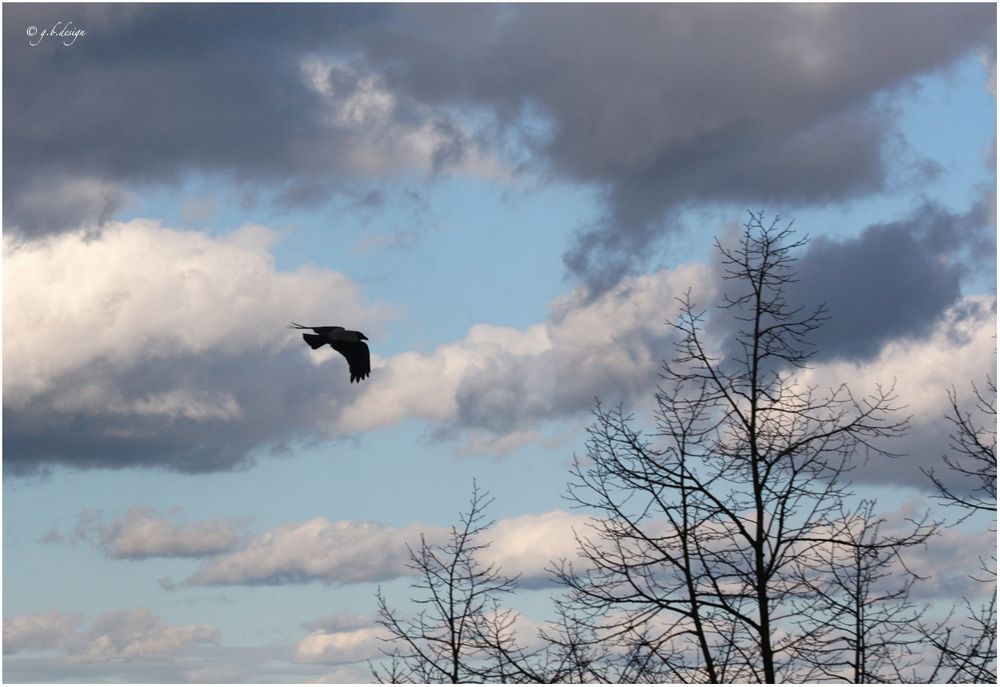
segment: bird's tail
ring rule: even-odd
[[[317,349],[323,346],[326,342],[321,335],[305,333],[304,332],[303,337],[307,344],[313,349]]]

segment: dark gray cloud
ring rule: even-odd
[[[503,121],[514,122],[524,112],[540,112],[552,125],[552,136],[538,142],[538,151],[555,172],[607,189],[608,213],[599,228],[582,233],[566,255],[566,266],[598,287],[610,286],[672,226],[672,211],[700,201],[816,203],[881,189],[888,169],[881,150],[892,127],[891,113],[874,108],[872,95],[901,85],[910,77],[944,66],[972,49],[991,51],[994,43],[995,7],[982,5],[712,5],[576,6],[540,5],[516,7],[400,9],[401,19],[366,43],[369,55],[383,66],[393,86],[436,103],[471,102],[494,110]]]
[[[833,238],[821,227],[806,227],[778,218],[778,227],[793,226],[792,240],[800,239],[818,229],[818,236],[811,236],[792,267],[795,280],[784,293],[790,308],[801,308],[804,316],[823,306],[825,320],[808,337],[802,349],[812,353],[814,363],[835,359],[866,361],[876,357],[888,342],[927,339],[950,310],[959,306],[964,285],[992,280],[996,264],[996,225],[991,193],[964,212],[953,212],[935,203],[925,203],[903,218],[867,226],[856,235],[848,238]],[[708,329],[717,337],[727,339],[722,348],[730,357],[739,357],[741,350],[734,333],[743,326],[736,311],[713,307]],[[724,278],[724,270],[717,255],[714,267],[717,291],[733,297],[746,293],[749,285]],[[735,248],[735,234],[720,237],[724,244]],[[776,218],[765,216],[765,225]]]
[[[814,238],[796,267],[801,278],[792,295],[803,306],[826,304],[830,318],[816,334],[817,359],[840,357],[858,360],[876,355],[884,344],[893,339],[923,337],[931,332],[946,309],[954,305],[960,297],[963,277],[969,274],[969,265],[990,260],[995,253],[993,222],[979,205],[963,215],[951,213],[938,206],[926,205],[907,219],[869,226],[855,238],[838,240],[822,236]]]
[[[170,183],[189,171],[223,174],[252,190],[264,184],[280,204],[316,203],[362,174],[353,156],[358,132],[368,121],[331,121],[330,98],[344,103],[366,86],[361,73],[346,67],[329,69],[326,79],[334,94],[327,98],[303,73],[303,60],[315,54],[344,59],[351,47],[345,37],[390,11],[378,6],[179,5],[105,6],[16,5],[4,7],[5,209],[8,224],[35,234],[71,228],[82,220],[99,221],[118,209],[127,190],[151,183]],[[431,152],[435,166],[463,157],[464,140],[446,118],[431,119],[441,148]],[[30,46],[25,27],[48,27],[70,20],[88,33],[68,48],[52,40]],[[428,114],[400,99],[387,116],[404,125],[422,124]],[[65,195],[64,188],[75,192],[73,204],[51,201]]]
[[[873,107],[872,95],[898,87],[911,77],[946,65],[972,50],[993,51],[996,9],[990,5],[671,5],[469,5],[429,6],[279,5],[4,6],[4,78],[8,225],[35,232],[57,230],[82,218],[107,216],[135,184],[170,181],[189,169],[222,173],[251,186],[265,181],[284,204],[319,201],[361,174],[352,145],[371,121],[330,123],[330,105],[366,91],[374,74],[396,97],[386,127],[417,127],[435,142],[427,163],[430,174],[457,163],[488,139],[500,149],[512,136],[534,153],[534,169],[594,185],[606,192],[607,213],[566,252],[566,266],[599,289],[612,285],[676,226],[676,212],[695,202],[751,200],[753,204],[822,202],[879,190],[887,177],[882,148],[893,128],[891,114]],[[89,33],[68,49],[51,41],[31,48],[24,33],[28,25],[46,26],[70,19]],[[316,55],[337,61],[324,67],[328,97],[302,79],[302,60]],[[62,209],[40,201],[55,182],[76,190],[78,201]],[[488,126],[468,133],[448,113],[456,108],[487,115]]]

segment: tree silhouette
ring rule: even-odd
[[[495,565],[482,563],[478,557],[490,545],[481,537],[492,523],[486,520],[484,512],[493,499],[474,485],[468,510],[460,515],[460,523],[452,527],[447,541],[442,544],[429,543],[422,534],[416,550],[411,548],[408,568],[417,576],[411,587],[417,594],[411,600],[420,610],[414,618],[406,619],[391,607],[380,589],[377,594],[378,621],[389,633],[390,648],[383,652],[388,657],[387,666],[370,666],[377,682],[457,683],[483,680],[498,673],[495,656],[484,651],[491,633],[503,635],[503,627],[513,619],[499,611],[498,600],[516,589],[516,578],[505,577]]]
[[[995,533],[996,493],[996,441],[997,437],[996,384],[987,376],[985,393],[973,385],[976,414],[962,408],[956,390],[949,391],[950,411],[948,418],[953,427],[950,437],[951,454],[941,457],[946,469],[944,477],[930,469],[924,471],[934,486],[939,503],[958,511],[960,523],[978,513],[992,513]],[[924,629],[925,637],[937,652],[937,663],[929,681],[954,683],[973,682],[996,683],[996,646],[997,633],[996,588],[997,570],[995,550],[990,560],[980,558],[978,571],[969,575],[974,581],[994,584],[992,594],[988,602],[977,605],[964,598],[965,616],[957,625],[951,622],[955,610],[946,620],[934,627]]]
[[[826,575],[830,546],[858,547],[845,508],[850,492],[843,476],[855,462],[885,453],[878,441],[900,435],[907,422],[897,416],[893,389],[878,387],[868,396],[857,398],[846,385],[824,391],[802,385],[797,376],[813,354],[807,339],[828,317],[823,306],[811,310],[790,306],[786,291],[795,283],[794,255],[806,242],[776,220],[766,224],[762,213],[751,213],[737,244],[732,249],[716,242],[729,292],[721,298],[721,313],[735,319],[738,329],[727,341],[711,342],[705,331],[706,313],[697,310],[688,294],[679,300],[680,316],[672,325],[678,335],[674,360],[664,365],[656,401],[657,431],[647,438],[621,408],[595,408],[585,461],[577,460],[568,496],[577,506],[601,513],[591,532],[578,535],[579,550],[587,565],[581,570],[563,561],[554,571],[570,591],[566,603],[579,622],[605,642],[647,646],[663,674],[684,682],[753,682],[800,681],[821,677],[814,650],[829,632],[830,607],[815,592],[813,578]],[[864,546],[886,546],[881,538]]]
[[[803,382],[813,351],[808,339],[828,317],[823,305],[810,310],[790,304],[796,254],[807,242],[777,220],[766,223],[762,213],[752,213],[732,247],[716,242],[726,290],[712,319],[692,302],[689,292],[679,299],[674,357],[663,365],[655,398],[655,430],[643,432],[623,405],[595,405],[584,457],[575,459],[567,498],[593,517],[576,535],[580,562],[555,561],[549,570],[565,591],[555,602],[555,616],[527,645],[517,633],[519,615],[502,604],[518,583],[483,560],[489,526],[483,512],[491,500],[474,487],[470,505],[443,545],[422,540],[410,554],[416,616],[404,620],[378,591],[379,621],[391,636],[384,662],[371,668],[379,682],[648,683],[995,681],[995,600],[976,609],[969,602],[967,617],[957,626],[949,619],[927,627],[926,608],[910,598],[921,577],[904,563],[906,549],[925,545],[941,528],[925,514],[893,523],[878,514],[876,501],[856,498],[846,477],[853,467],[875,457],[892,457],[883,444],[906,430],[890,385],[857,397],[846,384],[824,389]],[[995,386],[987,382],[992,396],[975,393],[984,422],[962,409],[952,390],[953,455],[943,458],[949,476],[927,472],[941,502],[969,513],[996,511]],[[995,583],[995,559],[981,568]]]

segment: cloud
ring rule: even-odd
[[[53,610],[41,613],[23,614],[4,619],[3,624],[3,655],[14,654],[24,651],[64,650],[74,637],[77,629],[84,620],[84,616],[77,614],[68,614]]]
[[[563,419],[591,408],[595,398],[636,399],[653,388],[662,356],[669,351],[671,332],[664,322],[676,314],[675,297],[682,295],[689,286],[704,301],[712,297],[709,269],[698,265],[688,265],[628,279],[594,300],[583,287],[552,303],[549,319],[522,330],[481,324],[472,327],[463,340],[445,345],[428,354],[408,352],[372,362],[381,382],[377,392],[369,389],[339,415],[338,428],[345,432],[360,432],[396,423],[409,416],[437,424],[439,436],[466,435],[482,450],[493,440],[493,451],[539,437],[532,431],[549,421]]]
[[[133,610],[119,610],[100,615],[85,633],[82,645],[72,652],[81,661],[106,661],[116,659],[130,660],[168,655],[183,647],[218,641],[219,631],[208,625],[194,625],[172,626],[153,615],[148,609],[138,608]]]
[[[154,557],[201,557],[226,552],[236,547],[240,540],[238,523],[223,521],[205,521],[180,525],[171,523],[167,517],[157,515],[155,511],[148,507],[139,505],[131,507],[125,514],[106,525],[96,527],[102,551],[110,558],[138,560]]]
[[[231,684],[245,684],[251,682],[252,676],[245,665],[231,664],[213,665],[191,669],[184,672],[184,681],[189,683],[210,684],[226,683]]]
[[[416,545],[422,530],[414,526],[396,528],[357,521],[331,521],[322,516],[302,523],[292,523],[274,528],[255,538],[242,549],[207,561],[184,584],[197,586],[218,585],[267,585],[298,584],[319,581],[325,584],[382,581],[407,574],[408,544]],[[435,528],[426,530],[429,537],[440,533]]]
[[[984,531],[971,533],[955,527],[946,527],[923,546],[906,549],[902,555],[908,569],[926,579],[914,586],[913,599],[935,599],[955,604],[961,598],[976,599],[987,598],[995,594],[995,584],[986,580],[986,575],[979,569],[980,561],[986,559],[996,552],[996,533],[991,531]]]
[[[219,632],[209,625],[171,625],[151,613],[147,608],[140,608],[113,611],[99,615],[90,626],[81,631],[76,628],[84,621],[81,616],[64,614],[57,611],[37,614],[23,614],[4,620],[4,654],[12,654],[24,651],[63,651],[76,662],[105,662],[117,660],[129,661],[168,656],[184,648],[219,641]]]
[[[330,633],[349,631],[361,629],[374,625],[369,617],[358,614],[347,614],[339,612],[334,612],[303,624],[304,628],[311,631],[320,631]]]
[[[339,358],[330,351],[309,353],[285,327],[288,319],[324,319],[330,311],[372,335],[390,316],[385,306],[365,304],[356,286],[342,274],[305,265],[294,271],[276,270],[270,248],[275,232],[252,225],[223,236],[173,230],[143,219],[26,242],[6,237],[4,345],[5,470],[16,474],[55,464],[89,467],[150,466],[193,472],[239,468],[259,454],[298,442],[367,432],[414,418],[428,423],[430,437],[457,440],[466,453],[504,453],[527,443],[552,444],[545,431],[559,422],[581,418],[596,399],[634,404],[650,397],[661,361],[672,356],[673,332],[665,323],[677,315],[675,298],[691,287],[693,301],[708,307],[717,300],[718,276],[706,265],[694,264],[625,279],[613,289],[596,295],[583,286],[551,303],[548,319],[522,329],[478,324],[462,339],[428,351],[373,358],[375,384],[350,389]],[[887,348],[912,345],[932,357],[966,339],[964,326],[986,326],[990,303],[959,298],[963,273],[957,255],[982,251],[984,206],[957,215],[930,206],[904,220],[871,226],[850,240],[816,239],[802,257],[797,299],[828,302],[833,318],[814,338],[823,369],[855,375],[856,367],[828,367],[835,362],[876,364]],[[940,389],[983,377],[978,372],[965,379],[953,376]],[[889,367],[870,378],[914,373]],[[728,325],[712,326],[710,333],[724,341]],[[978,368],[984,365],[984,351],[976,350]]]
[[[564,257],[569,268],[595,286],[607,287],[647,254],[657,239],[676,228],[675,212],[692,203],[727,201],[779,204],[827,202],[881,190],[890,167],[882,149],[894,129],[891,113],[874,105],[873,95],[892,92],[916,76],[943,67],[966,54],[994,50],[995,7],[921,6],[796,5],[780,6],[677,5],[595,6],[541,6],[453,8],[399,8],[399,24],[374,27],[365,45],[370,61],[382,68],[393,87],[431,104],[473,103],[492,112],[509,127],[544,118],[551,135],[530,138],[538,161],[563,177],[605,188],[608,212],[598,228],[582,233]]]
[[[550,568],[550,561],[566,560],[571,561],[579,560],[574,532],[582,536],[587,536],[590,516],[555,510],[542,514],[529,514],[501,519],[485,533],[485,538],[491,542],[483,556],[499,566],[507,576],[520,575],[519,586],[534,589],[554,585],[546,568]]]
[[[605,289],[646,258],[657,241],[677,228],[677,212],[692,204],[728,201],[775,204],[818,203],[879,191],[892,167],[883,150],[896,128],[891,111],[877,106],[873,96],[896,92],[916,76],[940,69],[969,54],[995,65],[995,8],[985,5],[823,5],[726,6],[669,4],[626,6],[351,6],[166,6],[73,8],[74,23],[92,32],[71,53],[53,44],[30,47],[23,28],[66,20],[64,7],[12,6],[5,13],[6,96],[4,168],[9,171],[4,202],[6,226],[31,233],[51,232],[108,217],[141,185],[173,183],[189,170],[218,174],[260,191],[266,189],[281,203],[311,203],[354,188],[359,180],[384,180],[402,172],[433,176],[447,170],[497,179],[509,176],[510,159],[543,174],[595,186],[605,194],[607,212],[565,252],[566,267],[598,289]],[[82,189],[69,196],[43,192],[52,181]]]
[[[418,547],[422,534],[431,545],[442,542],[449,536],[445,528],[413,525],[396,527],[353,521],[331,521],[322,516],[304,522],[282,525],[257,536],[240,549],[208,558],[184,583],[188,586],[304,584],[317,581],[326,584],[378,582],[411,575],[409,547]],[[482,564],[497,563],[508,576],[520,575],[522,587],[539,588],[551,584],[546,569],[551,559],[576,558],[576,546],[572,530],[586,527],[587,517],[556,510],[539,515],[530,514],[500,519],[483,536],[489,545],[482,554]],[[339,635],[364,629],[372,624],[366,617],[335,613],[305,624],[306,629],[320,635]]]
[[[6,94],[13,105],[5,114],[5,228],[35,235],[74,228],[83,219],[98,223],[119,209],[128,193],[149,185],[173,184],[190,170],[219,175],[283,204],[314,204],[369,178],[412,173],[433,175],[456,167],[464,172],[493,174],[501,170],[457,119],[442,108],[432,109],[390,89],[377,74],[347,56],[355,39],[392,12],[390,7],[212,7],[68,8],[56,7],[10,7],[5,14]],[[74,25],[88,31],[69,60],[64,47],[49,43],[31,47],[25,39],[26,26],[48,27],[72,14]],[[65,187],[87,183],[94,191],[74,203],[55,193],[48,181],[61,178]]]
[[[904,436],[881,446],[904,457],[895,459],[877,459],[853,472],[852,480],[873,483],[892,483],[928,488],[929,484],[919,468],[937,467],[941,455],[948,453],[948,435],[952,428],[946,417],[950,409],[947,391],[952,388],[967,390],[970,382],[980,382],[996,368],[996,298],[991,296],[966,296],[945,311],[926,337],[919,339],[903,338],[886,343],[874,357],[862,360],[833,359],[825,361],[804,372],[797,380],[802,386],[815,386],[821,391],[847,383],[858,399],[874,390],[877,383],[887,387],[894,383],[900,408],[899,419],[911,415],[911,427]]]
[[[319,631],[313,632],[298,642],[295,652],[296,662],[331,664],[352,663],[380,657],[380,648],[385,645],[381,638],[387,635],[381,627],[369,627],[349,631],[329,632]]]
[[[279,236],[265,227],[248,226],[218,237],[166,228],[150,220],[109,224],[98,232],[79,231],[23,243],[5,236],[4,305],[4,466],[9,472],[28,471],[50,464],[114,467],[146,465],[192,472],[227,469],[246,464],[255,450],[283,445],[294,438],[323,435],[330,422],[327,409],[339,405],[348,391],[347,377],[313,360],[285,326],[290,319],[325,319],[330,313],[366,331],[376,330],[389,314],[383,306],[365,304],[356,286],[343,274],[306,265],[290,272],[276,269],[269,247]]]
[[[932,205],[921,207],[910,218],[868,226],[856,237],[841,241],[821,236],[813,239],[795,267],[800,277],[791,295],[796,303],[808,308],[826,303],[831,318],[816,335],[818,357],[865,358],[875,356],[888,341],[906,337],[927,337],[945,310],[959,302],[963,277],[969,273],[970,266],[987,261],[995,252],[995,222],[981,203],[964,214],[954,214]],[[971,257],[963,260],[964,253],[971,253]]]
[[[415,416],[431,424],[431,437],[458,441],[468,453],[505,453],[528,443],[544,444],[548,440],[542,430],[548,423],[580,417],[598,398],[634,406],[653,394],[661,361],[672,358],[674,333],[666,323],[677,316],[677,299],[690,287],[692,301],[712,315],[705,332],[714,351],[732,353],[731,333],[738,323],[713,306],[730,285],[720,279],[717,267],[693,264],[622,280],[616,287],[595,297],[583,286],[552,303],[547,320],[521,329],[476,324],[461,341],[445,344],[428,353],[408,352],[375,361],[380,387],[368,389],[338,415],[337,426],[342,432],[364,432]],[[832,384],[853,379],[855,391],[872,390],[874,381],[900,379],[901,404],[922,404],[926,387],[944,389],[983,377],[991,361],[989,335],[993,307],[988,299],[962,298],[963,279],[990,260],[987,206],[978,203],[965,213],[952,213],[930,204],[901,220],[869,226],[852,239],[813,239],[795,267],[800,280],[788,291],[792,304],[812,308],[826,302],[831,319],[811,336],[817,368],[806,376]],[[939,432],[938,417],[925,416],[912,433]],[[896,364],[916,359],[928,360],[919,370]],[[942,358],[962,355],[963,365],[943,365]],[[921,379],[923,384],[911,385],[905,377]],[[935,402],[935,412],[945,413],[945,406]]]

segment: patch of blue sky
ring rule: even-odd
[[[995,185],[995,160],[992,153],[996,138],[996,96],[987,89],[988,72],[980,57],[970,56],[944,71],[922,77],[898,99],[899,125],[911,147],[940,165],[940,171],[925,193],[954,212],[961,212],[978,199],[981,184]]]

